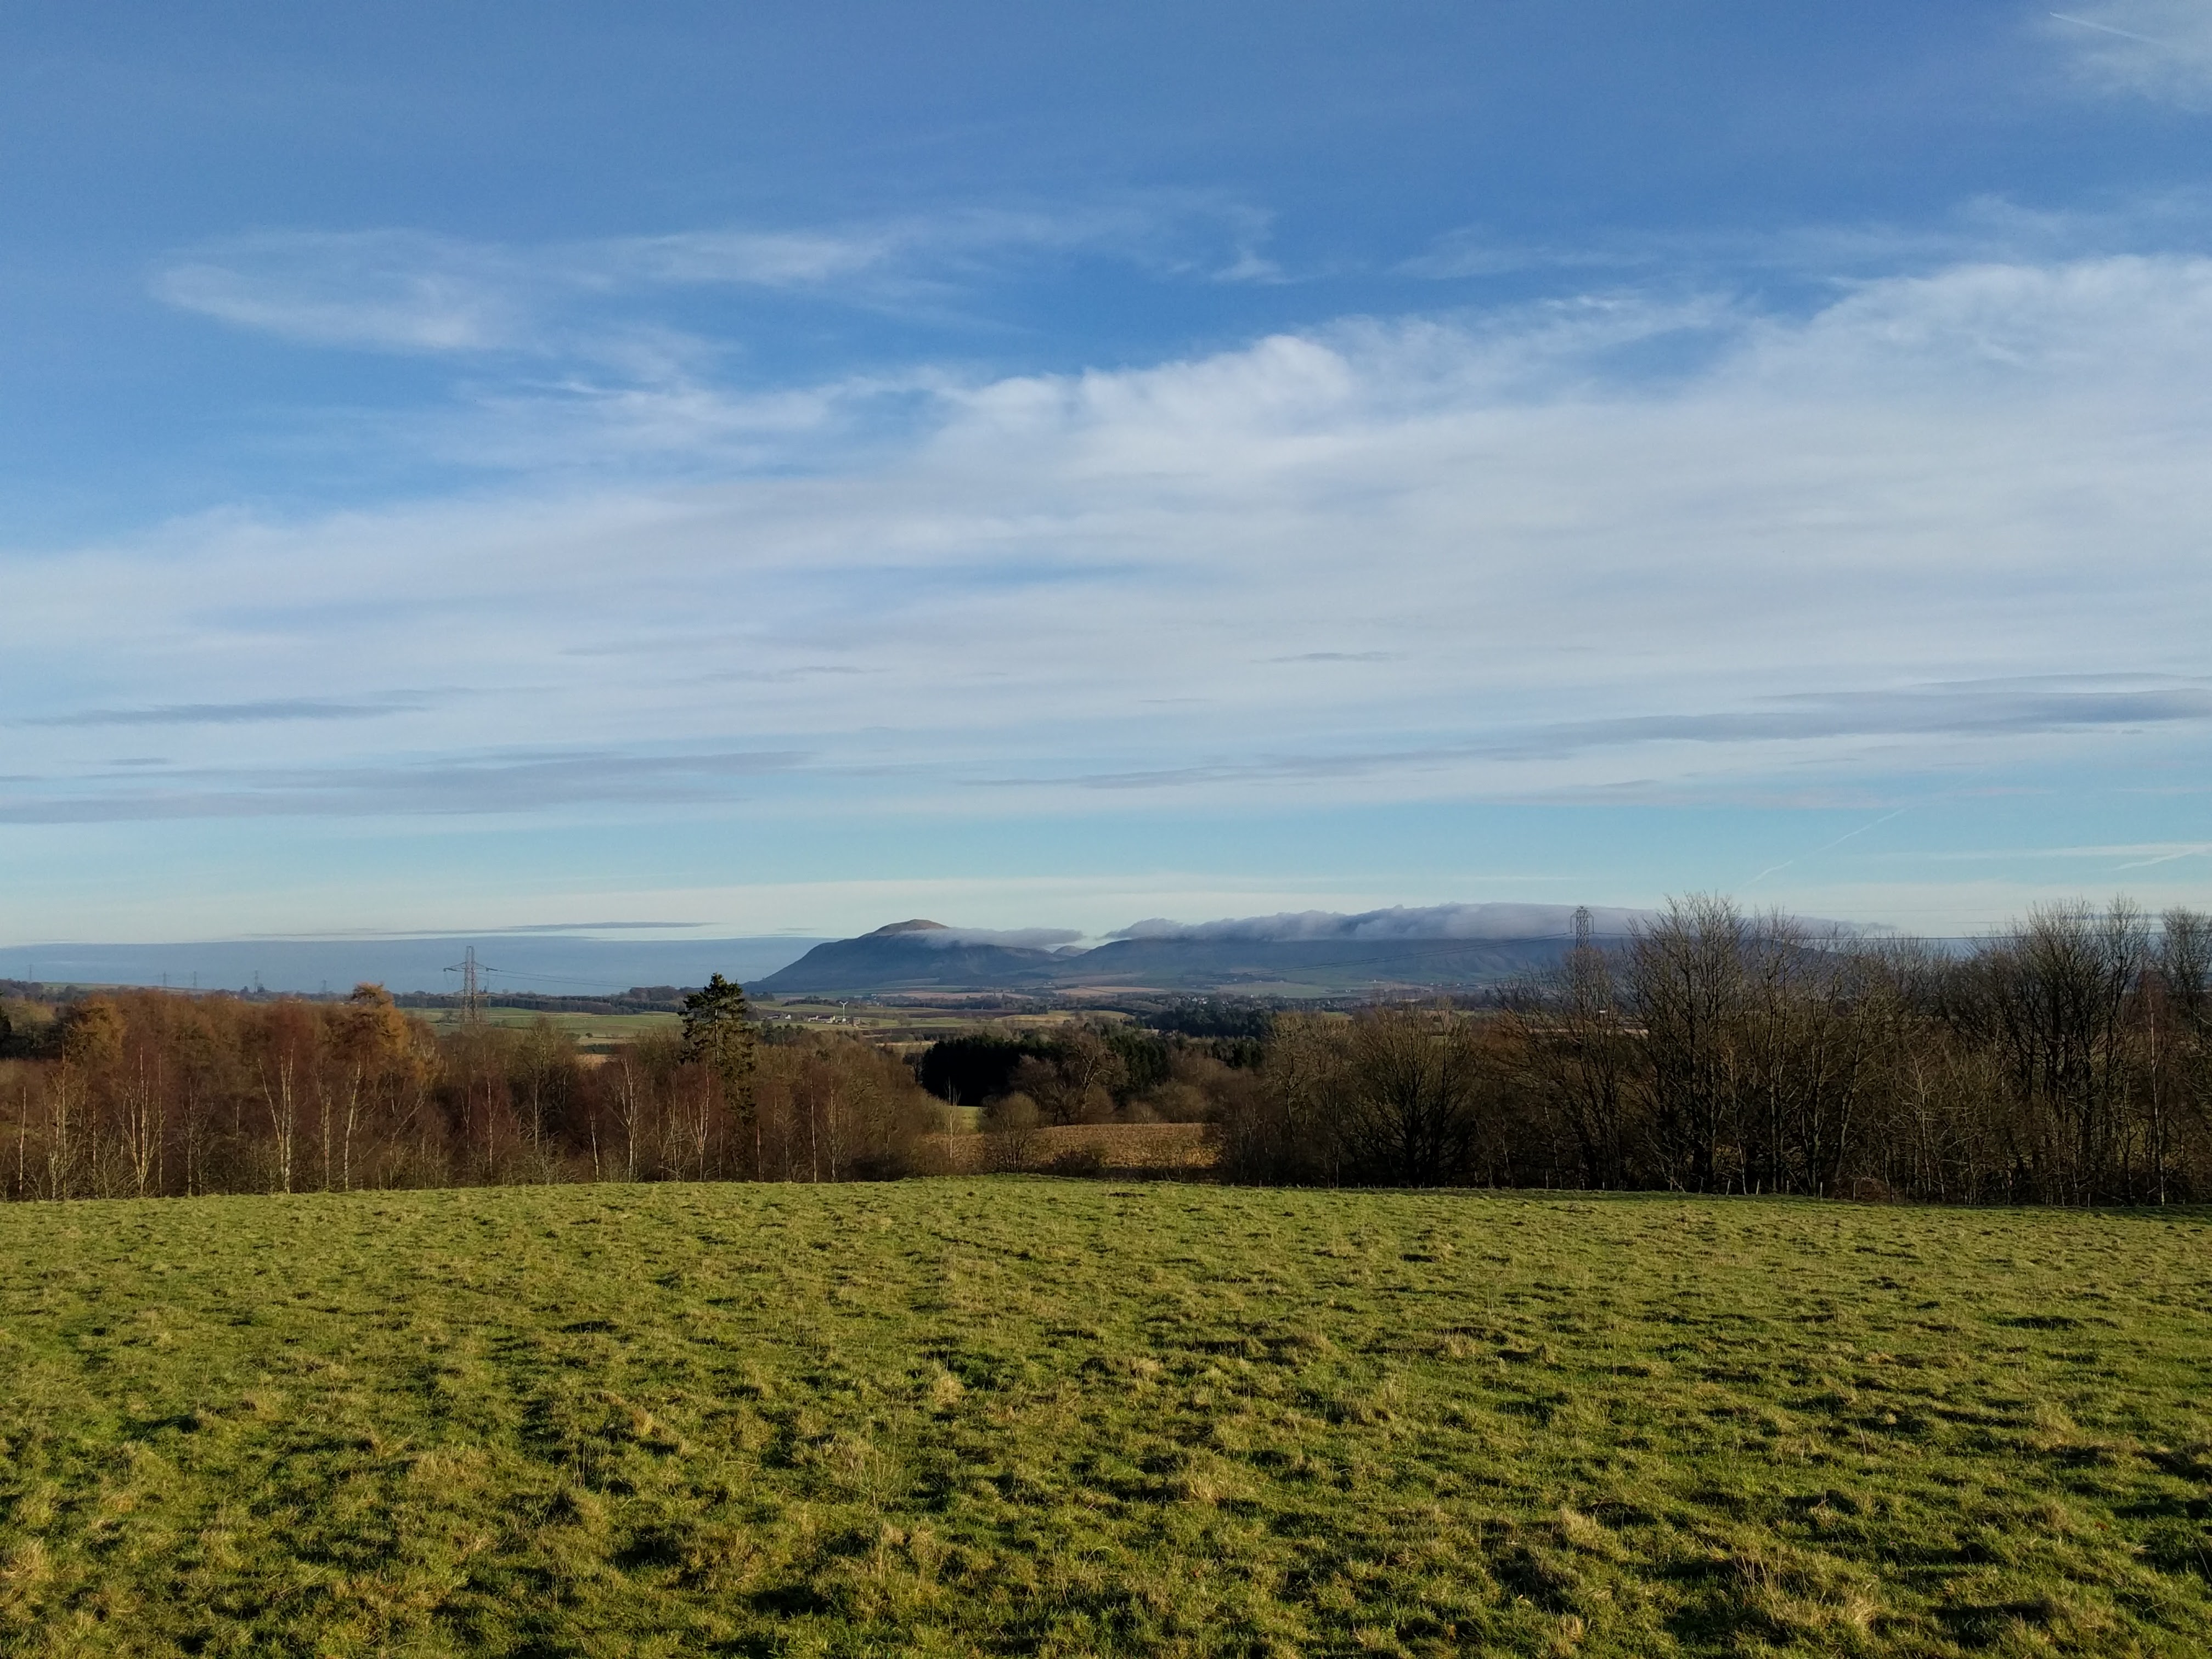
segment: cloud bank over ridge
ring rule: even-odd
[[[1139,940],[1274,943],[1411,939],[1512,941],[1543,940],[1573,938],[1576,906],[1488,902],[1392,908],[1349,915],[1314,910],[1186,924],[1158,918],[1139,921],[1117,932],[1114,937]],[[1638,923],[1650,920],[1650,912],[1607,907],[1589,907],[1593,936],[1613,938],[1626,934]]]

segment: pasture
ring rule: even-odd
[[[483,1009],[480,1018],[485,1025],[526,1031],[542,1021],[573,1041],[586,1052],[603,1052],[617,1044],[634,1042],[656,1031],[677,1031],[681,1024],[677,1014],[660,1012],[606,1014],[542,1012],[495,1005]],[[410,1011],[441,1036],[449,1036],[463,1029],[462,1012],[453,1007]]]
[[[918,1051],[933,1041],[986,1027],[1020,1032],[1052,1031],[1079,1016],[1069,1012],[1008,1013],[994,1009],[981,1014],[952,1002],[945,1006],[889,1006],[873,1001],[796,998],[763,1002],[756,1015],[767,1030],[781,1034],[793,1028],[861,1036],[902,1051]],[[489,1003],[478,1017],[487,1025],[526,1031],[543,1021],[574,1041],[586,1053],[600,1054],[657,1032],[678,1030],[681,1018],[673,1012],[603,1013],[544,1011]],[[457,1007],[410,1010],[440,1036],[449,1036],[463,1029],[463,1015]],[[1123,1018],[1110,1011],[1094,1017]]]
[[[2204,1212],[1973,1212],[1763,1200],[1303,1191],[961,1176],[874,1186],[597,1186],[0,1207],[0,1648],[16,1654],[1522,1653],[2203,1654],[2212,1644],[2212,1221]]]

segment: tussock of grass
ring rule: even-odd
[[[609,1187],[7,1208],[0,1218],[0,1646],[21,1654],[1507,1651],[1518,1653],[2201,1654],[2212,1645],[2212,1224],[2191,1216],[1866,1210],[1814,1203],[1322,1193],[960,1179],[873,1188]]]

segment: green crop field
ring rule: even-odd
[[[1018,1031],[1051,1031],[1077,1018],[1079,1011],[1036,1015],[968,1011],[957,1006],[940,1009],[886,1008],[870,1003],[813,1000],[790,1000],[763,1006],[759,1017],[765,1026],[778,1032],[788,1027],[860,1036],[879,1042],[915,1046],[986,1027]],[[656,1030],[678,1029],[681,1017],[671,1012],[605,1014],[541,1011],[494,1004],[483,1008],[480,1018],[488,1025],[526,1030],[543,1020],[590,1051],[631,1042]],[[459,1030],[464,1018],[455,1007],[410,1011],[441,1035]],[[1116,1014],[1093,1011],[1093,1017],[1121,1018]]]
[[[2176,1654],[2212,1651],[2212,1216],[1944,1211],[1752,1200],[1267,1191],[1003,1178],[836,1187],[587,1187],[9,1206],[0,1212],[0,1649],[14,1654],[1525,1653]]]
[[[488,1025],[528,1030],[542,1019],[558,1030],[587,1046],[632,1042],[658,1029],[677,1030],[681,1018],[674,1013],[610,1014],[544,1013],[532,1010],[494,1006],[482,1011],[482,1019]],[[447,1034],[460,1028],[463,1018],[458,1010],[444,1008],[416,1012],[435,1031]]]
[[[787,998],[760,1002],[755,1017],[769,1031],[788,1027],[837,1030],[889,1045],[920,1045],[986,1029],[1011,1033],[1048,1035],[1075,1021],[1085,1019],[1121,1021],[1128,1017],[1119,1011],[1064,1006],[1043,1012],[1006,1012],[994,997],[979,1008],[973,999],[950,995],[933,1006],[916,998],[890,1005],[866,1000],[841,1001],[830,998]]]

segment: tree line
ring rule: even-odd
[[[1174,1008],[1143,1024],[1093,1018],[1027,1033],[982,1030],[939,1042],[911,1062],[853,1036],[756,1025],[739,988],[720,979],[682,999],[680,1024],[591,1056],[547,1018],[518,1030],[473,1024],[441,1035],[372,985],[337,1003],[133,990],[0,1008],[0,1189],[18,1199],[312,1190],[580,1179],[835,1181],[929,1171],[959,1107],[975,1106],[1015,1167],[1041,1125],[1164,1121],[1205,1122],[1221,1179],[1256,1182],[1635,1188],[2026,1203],[2154,1203],[2212,1200],[2212,918],[2180,909],[2152,919],[2128,902],[2052,905],[1967,950],[1851,937],[1703,896],[1674,902],[1619,948],[1570,951],[1557,975],[1475,1006],[1396,1005],[1303,1014],[1212,1003]]]
[[[2212,1199],[2212,917],[2178,908],[2154,921],[2129,902],[2045,906],[2013,930],[1962,951],[1820,933],[1783,915],[1748,915],[1723,897],[1674,901],[1618,951],[1575,950],[1550,982],[1522,988],[1487,1018],[1410,1008],[1376,1009],[1344,1022],[1292,1015],[1276,1022],[1258,1087],[1218,1119],[1223,1174],[1250,1181],[1491,1184],[2033,1203],[2154,1203]]]
[[[717,980],[684,1000],[683,1023],[593,1056],[546,1018],[520,1029],[475,1024],[439,1035],[378,987],[364,985],[342,1001],[261,1000],[150,990],[106,992],[52,1006],[17,999],[0,1013],[0,1191],[20,1199],[322,1191],[574,1180],[838,1180],[902,1174],[942,1115],[897,1057],[853,1038],[819,1033],[763,1042],[737,988]]]

